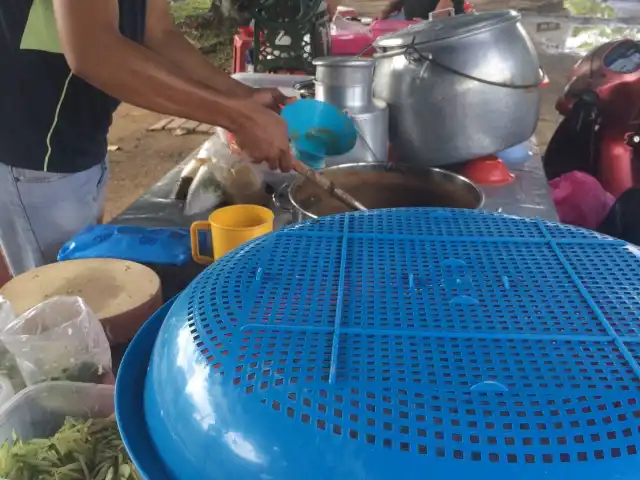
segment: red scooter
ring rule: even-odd
[[[640,186],[640,42],[624,39],[603,44],[591,51],[574,66],[564,93],[556,102],[556,110],[565,117],[556,130],[546,151],[544,159],[545,172],[549,180],[575,170],[583,171],[597,178],[605,189],[617,198],[631,187]]]

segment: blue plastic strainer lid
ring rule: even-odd
[[[250,479],[394,479],[467,478],[522,479],[640,479],[640,321],[640,252],[636,247],[588,231],[541,221],[464,210],[400,209],[333,216],[304,223],[259,239],[232,252],[204,272],[176,302],[157,339],[146,380],[145,417],[155,445],[176,478]]]

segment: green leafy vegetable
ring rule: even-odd
[[[101,366],[89,361],[84,361],[73,365],[73,366],[62,369],[59,375],[48,378],[38,383],[54,381],[67,381],[85,383],[91,383],[100,384],[105,373],[105,369]]]
[[[67,418],[63,426],[53,437],[45,439],[35,439],[25,442],[14,436],[14,441],[11,445],[7,442],[0,447],[0,478],[12,480],[135,480],[140,479],[123,446],[114,417],[104,419],[82,420]]]
[[[8,378],[13,387],[16,392],[25,388],[25,383],[19,370],[14,356],[8,351],[4,345],[0,344],[0,374]]]

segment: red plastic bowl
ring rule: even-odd
[[[505,164],[497,156],[492,155],[483,157],[468,162],[463,169],[462,174],[471,181],[479,185],[492,186],[499,186],[511,183],[515,177],[509,170]]]

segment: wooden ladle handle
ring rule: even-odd
[[[320,173],[315,171],[307,166],[299,160],[294,159],[293,166],[293,170],[312,181],[329,194],[354,210],[365,211],[368,209],[346,192],[338,187]]]

